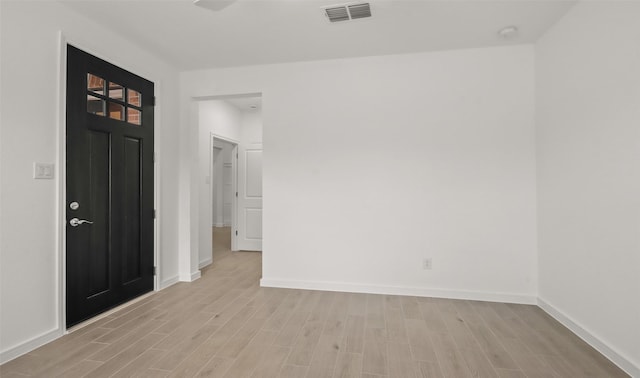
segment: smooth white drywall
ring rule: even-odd
[[[539,296],[545,302],[585,331],[580,335],[586,338],[593,337],[610,349],[602,351],[633,375],[640,376],[640,55],[640,4],[636,2],[584,2],[577,5],[536,44],[536,119],[537,125],[539,244]]]
[[[241,112],[235,107],[222,100],[198,101],[199,122],[198,127],[198,180],[199,195],[198,210],[199,227],[198,260],[200,267],[205,266],[212,261],[212,232],[211,227],[212,211],[211,184],[207,180],[211,173],[211,135],[232,141],[239,142],[241,133]],[[229,143],[223,143],[223,152],[219,158],[223,163],[229,159],[230,151]],[[220,173],[224,171],[224,164],[220,164],[221,168]],[[228,158],[225,159],[224,149]],[[220,185],[218,189],[224,189]],[[224,195],[221,200],[224,202]]]
[[[241,113],[237,108],[223,100],[204,100],[198,102],[199,110],[199,120],[201,130],[232,141],[240,141]]]
[[[0,226],[2,230],[0,245],[0,362],[7,360],[61,334],[59,279],[61,261],[58,248],[58,188],[61,181],[58,146],[59,101],[60,55],[59,31],[71,43],[155,82],[158,105],[156,109],[156,134],[161,177],[159,198],[160,286],[176,281],[178,271],[177,236],[178,186],[175,178],[178,172],[178,72],[144,50],[56,2],[26,2],[1,1],[1,15],[1,116],[1,179]],[[56,180],[32,180],[32,162],[56,163]]]
[[[247,146],[254,145],[258,145],[262,144],[262,113],[260,109],[256,109],[254,110],[246,110],[242,112],[241,121],[241,135],[240,137],[241,143]]]
[[[507,47],[197,71],[181,73],[182,102],[187,110],[193,97],[262,92],[264,153],[263,284],[270,285],[404,292],[529,302],[536,297],[537,280],[536,235],[533,46]],[[192,125],[198,113],[186,111],[182,116],[183,125]],[[422,270],[422,259],[433,258],[433,271]],[[193,155],[185,148],[181,161],[193,165]],[[187,232],[198,233],[194,219]]]

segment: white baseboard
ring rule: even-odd
[[[620,353],[603,341],[592,332],[588,330],[570,317],[548,302],[541,298],[538,298],[538,306],[547,313],[570,330],[579,337],[627,373],[632,377],[640,377],[640,366],[634,364],[631,360]]]
[[[220,228],[225,226],[224,223],[215,223],[213,226],[213,227]]]
[[[186,275],[184,274],[180,274],[179,279],[179,281],[184,282],[192,282],[200,278],[201,277],[201,273],[200,270],[198,270],[196,271]]]
[[[212,257],[210,257],[204,260],[200,261],[199,265],[199,269],[201,269],[209,265],[213,262],[212,259]]]
[[[31,351],[38,348],[43,345],[55,340],[64,335],[64,331],[57,327],[55,329],[48,331],[25,342],[10,348],[4,351],[0,352],[0,364],[3,364]]]
[[[179,276],[177,275],[174,276],[169,278],[161,282],[160,285],[159,290],[162,290],[168,287],[173,285],[178,282],[179,282]]]
[[[334,291],[358,293],[379,294],[410,296],[443,298],[473,300],[493,302],[499,302],[523,304],[537,304],[536,297],[532,295],[503,293],[466,291],[439,289],[399,286],[388,286],[333,282],[284,280],[280,279],[268,279],[262,278],[259,284],[263,287],[269,287],[299,289],[329,291]]]

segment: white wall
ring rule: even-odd
[[[263,93],[264,193],[264,221],[263,285],[433,295],[522,302],[533,302],[537,292],[535,157],[533,118],[533,46],[508,47],[197,71],[181,74],[182,105],[189,109],[190,97],[246,93]],[[433,258],[432,271],[421,270],[424,256]],[[188,126],[198,115],[185,111],[182,123]],[[192,163],[193,156],[184,154],[181,159]],[[198,233],[194,221],[189,232]]]
[[[539,294],[542,306],[567,324],[634,376],[640,375],[640,197],[640,2],[585,2],[577,5],[536,44],[536,63],[539,231]]]
[[[241,112],[234,106],[223,100],[206,100],[198,102],[199,110],[199,122],[201,131],[214,134],[221,137],[234,141],[240,141]]]
[[[58,81],[60,77],[59,60],[60,47],[58,36],[60,30],[71,43],[156,82],[156,144],[160,166],[159,221],[160,255],[160,285],[164,286],[176,281],[178,272],[177,234],[178,188],[176,180],[178,165],[178,73],[144,50],[55,2],[21,2],[1,1],[1,15],[1,111],[0,170],[1,174],[0,223],[2,234],[0,245],[0,362],[7,360],[61,334],[59,279],[60,265],[57,205],[61,177],[57,139],[60,114]],[[32,162],[56,163],[56,180],[32,180]]]
[[[197,105],[199,122],[198,127],[198,164],[199,170],[198,179],[199,197],[198,207],[199,230],[198,256],[199,268],[212,262],[212,239],[211,235],[212,203],[210,183],[206,179],[210,176],[211,142],[211,135],[213,135],[237,142],[240,138],[241,132],[241,112],[235,107],[222,100],[210,100],[206,101],[199,101]],[[229,144],[225,143],[220,157],[224,166],[224,162],[228,160],[230,155]],[[224,194],[221,199],[224,201]]]
[[[241,133],[240,137],[241,143],[248,146],[251,145],[261,145],[263,140],[262,136],[263,132],[262,119],[262,113],[260,109],[256,109],[254,110],[246,110],[242,112],[241,121]]]

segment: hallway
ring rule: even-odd
[[[231,255],[231,227],[212,227],[212,253],[213,261],[216,262],[222,259]]]

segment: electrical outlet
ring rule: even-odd
[[[432,268],[432,259],[430,258],[425,258],[423,261],[423,269],[426,270],[431,270]]]

